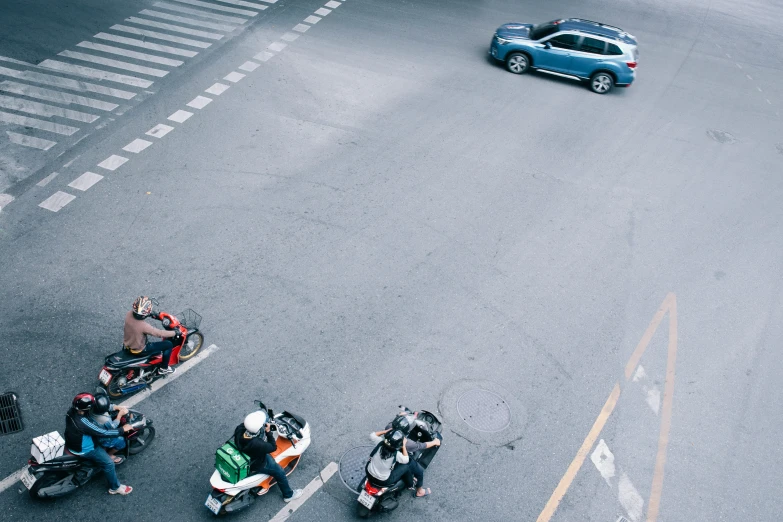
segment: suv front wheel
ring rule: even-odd
[[[523,53],[516,52],[509,55],[506,60],[506,66],[509,71],[515,74],[523,74],[527,72],[530,67],[530,63],[529,59],[527,55]]]
[[[605,94],[612,90],[614,83],[613,77],[608,72],[597,72],[590,78],[590,89],[597,94]]]

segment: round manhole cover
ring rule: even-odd
[[[375,446],[358,446],[350,449],[343,454],[339,461],[339,473],[342,481],[352,492],[357,493],[361,484],[365,477],[365,468],[370,454]]]
[[[472,389],[461,395],[457,400],[457,410],[460,417],[472,428],[482,432],[497,432],[503,430],[509,426],[511,419],[511,412],[506,402],[499,394],[483,389]]]

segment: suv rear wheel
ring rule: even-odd
[[[530,67],[530,63],[529,58],[525,53],[516,52],[509,55],[506,60],[506,66],[509,71],[515,74],[523,74],[527,72]]]
[[[597,94],[605,94],[612,90],[614,83],[613,77],[608,73],[599,71],[592,76],[590,80],[590,89]]]

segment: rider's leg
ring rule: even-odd
[[[270,455],[267,455],[263,464],[264,465],[257,470],[261,473],[272,476],[276,481],[284,498],[289,498],[293,495],[293,491],[290,486],[284,470]]]

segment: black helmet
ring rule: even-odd
[[[104,394],[96,396],[92,408],[92,412],[99,415],[107,413],[109,409],[110,405],[110,401],[108,397]]]
[[[392,421],[392,430],[398,430],[402,432],[406,436],[411,432],[412,427],[406,415],[399,415]]]
[[[392,430],[386,434],[385,439],[385,445],[394,450],[400,450],[403,446],[405,436],[403,432],[399,430]]]
[[[95,398],[92,394],[86,393],[80,393],[73,399],[72,404],[73,408],[78,411],[85,412],[89,411],[91,407],[95,404]]]

